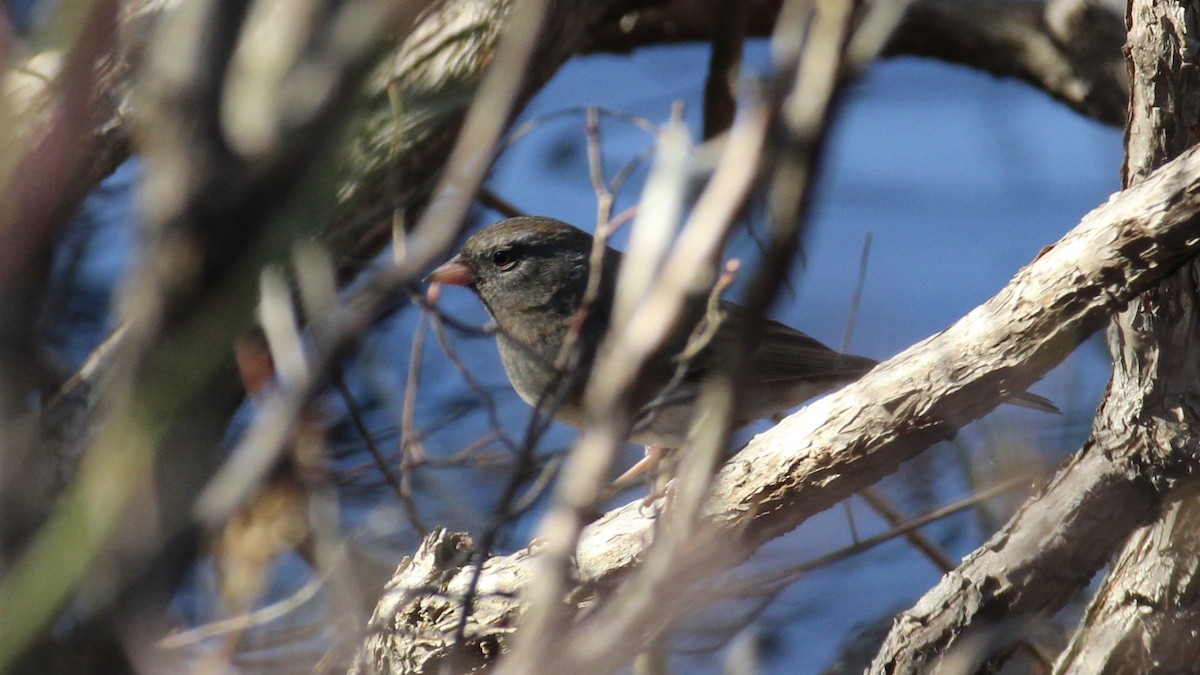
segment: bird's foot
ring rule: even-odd
[[[623,490],[633,486],[640,477],[647,472],[657,468],[669,449],[661,446],[645,446],[645,456],[612,482],[611,489],[616,490]]]

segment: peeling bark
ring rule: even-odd
[[[1191,489],[1191,494],[1170,504],[1155,523],[1139,529],[1129,540],[1097,593],[1075,638],[1062,655],[1054,668],[1057,673],[1175,673],[1194,672],[1200,659],[1196,634],[1200,618],[1200,502]]]
[[[1133,533],[1102,585],[1054,671],[1064,673],[1166,673],[1195,671],[1200,660],[1200,636],[1196,629],[1200,615],[1200,528],[1200,504],[1196,496],[1196,475],[1200,465],[1200,265],[1192,263],[1149,292],[1118,316],[1109,339],[1114,358],[1114,376],[1097,424],[1144,444],[1144,469],[1172,501],[1155,522]],[[1200,55],[1195,50],[1200,30],[1200,3],[1157,0],[1132,0],[1129,9],[1129,67],[1133,83],[1130,119],[1126,135],[1125,181],[1132,184],[1200,139]],[[1161,472],[1165,456],[1186,457],[1186,481],[1174,481],[1175,474]]]

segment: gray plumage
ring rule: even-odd
[[[496,324],[501,359],[514,390],[529,404],[556,400],[555,418],[577,427],[584,423],[581,404],[586,377],[608,325],[620,253],[610,248],[604,252],[600,291],[584,323],[566,377],[556,376],[554,365],[584,296],[593,242],[591,235],[559,221],[540,217],[520,217],[497,222],[468,238],[457,256],[430,275],[429,280],[468,286],[476,292]],[[819,394],[859,378],[877,363],[872,359],[838,353],[800,331],[767,319],[760,327],[739,372],[745,383],[734,415],[742,423],[784,412]],[[714,364],[724,351],[734,348],[745,309],[731,302],[720,303],[723,320],[710,343],[686,362],[684,374],[674,391],[661,392],[674,375],[678,363],[673,357],[683,351],[693,326],[705,317],[703,304],[689,308],[684,327],[669,342],[664,353],[647,364],[649,386],[634,402],[640,412],[629,439],[636,443],[676,448],[684,443],[701,384],[714,373]],[[658,397],[660,405],[644,407]]]

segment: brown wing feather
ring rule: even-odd
[[[764,320],[751,346],[746,365],[748,382],[763,384],[823,380],[854,379],[871,369],[877,362],[871,359],[837,352],[811,337],[784,324],[771,320]],[[735,347],[734,342],[745,313],[744,308],[730,303],[721,303],[725,318],[711,343],[696,356],[685,379],[692,381],[703,380],[721,354]]]
[[[754,352],[750,359],[750,365],[757,380],[766,382],[779,381],[839,379],[853,379],[869,371],[877,362],[871,359],[837,352],[811,337],[775,321],[766,321],[761,329]]]
[[[784,324],[771,320],[765,320],[759,330],[742,373],[748,383],[769,390],[773,385],[786,387],[806,382],[823,383],[829,387],[856,379],[872,369],[879,362],[868,358],[837,352],[811,337]],[[729,303],[722,303],[722,310],[725,314],[722,329],[718,330],[711,343],[690,361],[684,380],[690,382],[702,382],[714,371],[716,360],[735,347],[734,342],[740,322],[744,320],[745,308]],[[1050,400],[1029,392],[1017,392],[1008,395],[1006,401],[1011,404],[1052,413],[1061,412]]]

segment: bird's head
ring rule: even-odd
[[[501,321],[504,314],[544,311],[557,316],[571,316],[578,307],[586,286],[593,239],[589,234],[560,221],[543,217],[517,217],[494,223],[468,238],[458,254],[428,275],[426,281],[473,288],[494,318]]]

